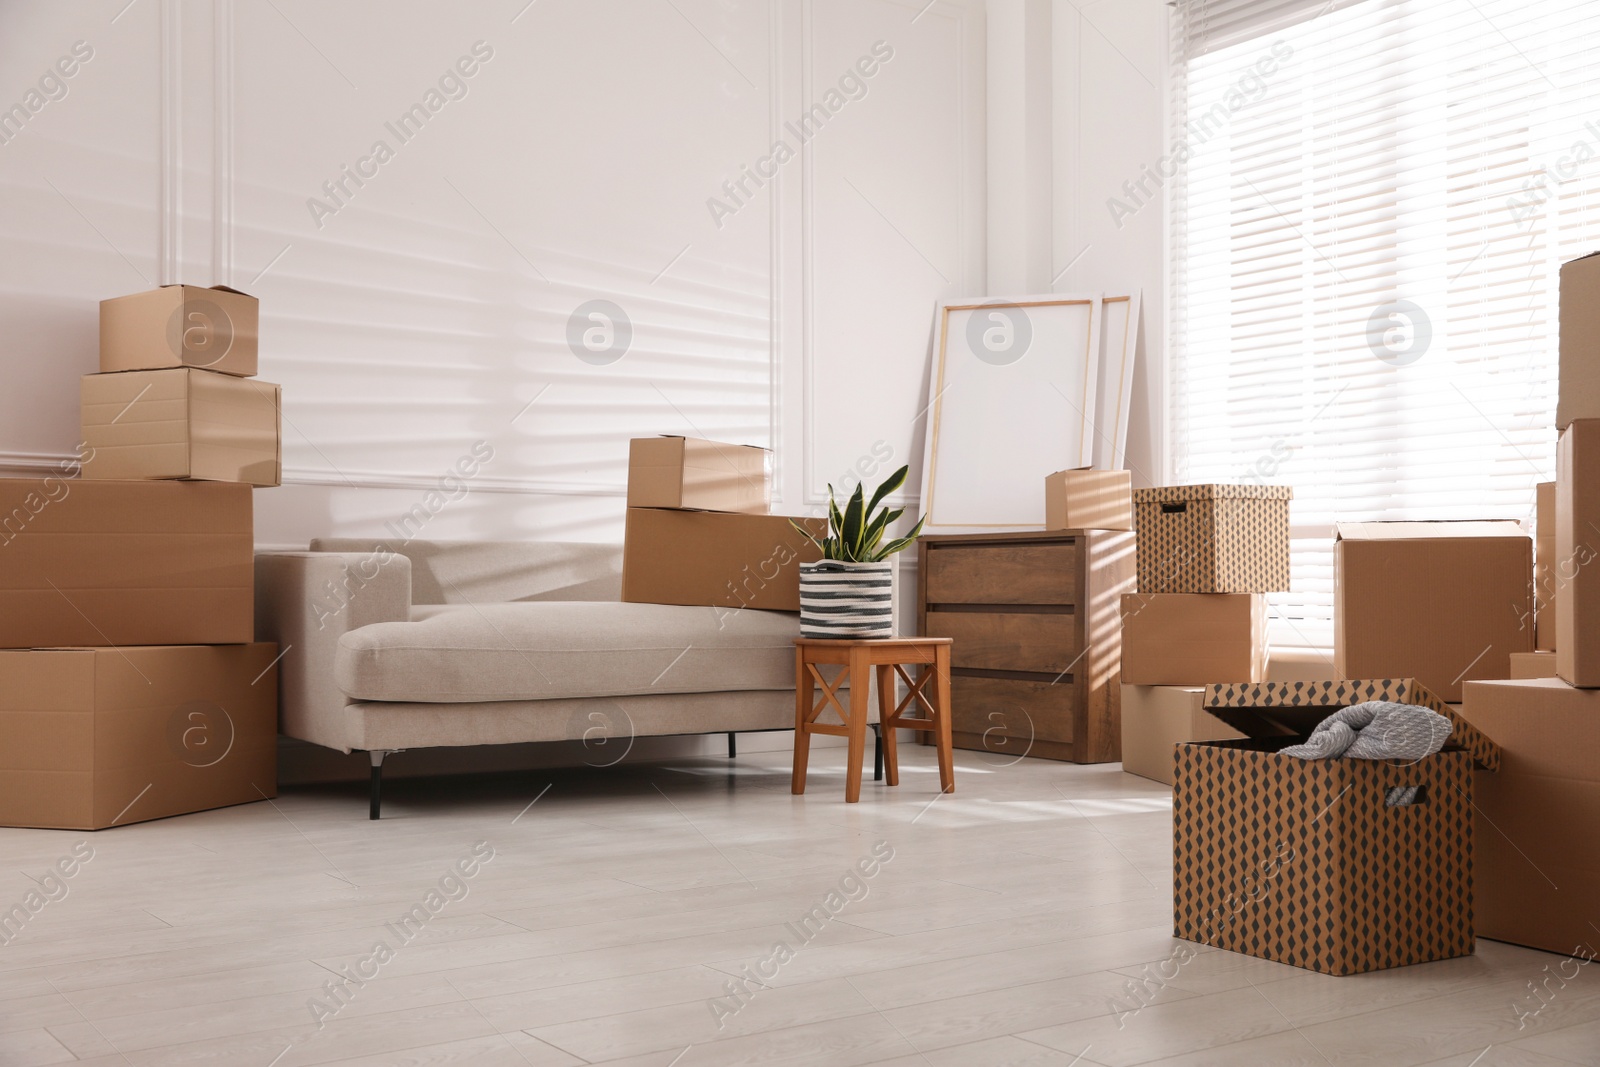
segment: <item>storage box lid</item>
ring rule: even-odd
[[[1157,503],[1227,499],[1264,500],[1290,500],[1293,496],[1293,487],[1250,484],[1210,484],[1170,486],[1135,489],[1133,495],[1135,503]]]
[[[1428,708],[1452,721],[1452,733],[1445,747],[1466,749],[1477,766],[1489,770],[1499,770],[1500,748],[1415,679],[1369,679],[1216,684],[1207,687],[1201,704],[1209,713],[1250,737],[1303,737],[1309,735],[1318,723],[1341,708],[1376,700],[1416,705]]]
[[[689,438],[685,435],[679,434],[658,434],[656,438],[675,440],[687,442],[692,441],[698,441],[718,447],[727,447],[752,449],[770,453],[771,449],[761,446],[723,442],[712,442],[708,440],[695,438]]]
[[[158,288],[168,288],[175,287],[179,288],[206,289],[230,293],[253,298],[250,294],[231,286],[220,284],[209,286],[199,286],[188,283],[165,283]]]
[[[1370,541],[1387,540],[1476,538],[1528,538],[1527,534],[1518,522],[1511,520],[1430,520],[1416,521],[1344,522],[1335,524],[1335,540]]]

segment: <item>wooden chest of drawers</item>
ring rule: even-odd
[[[952,710],[955,746],[1007,757],[1026,755],[1085,763],[1120,760],[1120,596],[1135,589],[1135,536],[1128,531],[1064,531],[925,536],[919,539],[918,634],[952,638]]]

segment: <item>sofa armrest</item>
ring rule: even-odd
[[[408,558],[377,549],[367,553],[308,552],[263,552],[255,556],[255,639],[276,642],[281,649],[279,731],[288,736],[347,752],[351,749],[345,709],[349,699],[334,685],[334,662],[341,634],[372,623],[408,620],[411,604],[411,570]]]

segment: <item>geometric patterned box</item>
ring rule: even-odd
[[[1202,484],[1138,489],[1133,492],[1137,541],[1138,592],[1145,593],[1246,593],[1286,591],[1290,589],[1289,502],[1293,494],[1291,487],[1244,484]]]
[[[1499,749],[1438,699],[1411,679],[1215,685],[1203,697],[1205,709],[1248,736],[1244,739],[1177,745],[1174,797],[1174,931],[1176,937],[1328,974],[1344,975],[1469,955],[1475,944],[1472,904],[1472,768],[1497,768]],[[1335,710],[1368,700],[1389,700],[1426,706],[1452,720],[1452,736],[1442,752],[1417,762],[1349,759],[1307,760],[1278,755]]]

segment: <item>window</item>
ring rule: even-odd
[[[1600,247],[1600,4],[1590,0],[1372,0],[1313,4],[1300,0],[1178,0],[1174,22],[1172,200],[1172,325],[1169,395],[1173,471],[1179,482],[1250,481],[1293,485],[1293,593],[1272,596],[1274,643],[1328,647],[1332,644],[1332,523],[1345,520],[1532,517],[1535,483],[1554,478],[1557,284],[1560,263]]]

